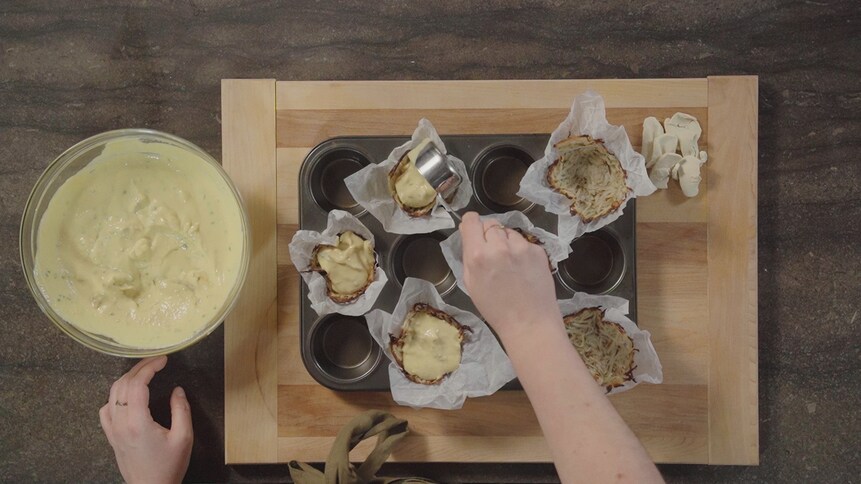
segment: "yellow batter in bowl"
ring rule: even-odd
[[[59,185],[42,212],[35,231],[35,253],[31,279],[53,320],[55,315],[79,331],[105,344],[88,345],[109,353],[124,354],[123,348],[151,353],[168,352],[189,345],[216,327],[237,296],[248,262],[247,221],[237,192],[216,162],[189,143],[158,132],[144,132],[133,135],[110,136],[102,144],[102,151]]]

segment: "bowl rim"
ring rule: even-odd
[[[230,177],[218,161],[194,143],[172,134],[147,128],[126,128],[102,132],[81,140],[65,150],[52,160],[38,177],[26,200],[19,227],[19,258],[28,288],[39,308],[57,328],[80,344],[104,354],[130,358],[141,358],[173,353],[191,346],[200,341],[217,329],[231,312],[239,300],[246,281],[252,250],[251,230],[244,199]],[[32,271],[35,265],[36,251],[31,251],[34,264],[28,269],[25,254],[25,234],[29,228],[31,238],[38,235],[38,226],[32,206],[37,202],[35,195],[44,193],[45,185],[57,175],[61,169],[81,152],[109,141],[128,137],[138,138],[143,136],[173,143],[193,153],[214,168],[233,194],[239,210],[240,224],[244,234],[240,266],[228,300],[212,321],[188,339],[167,347],[155,348],[125,348],[118,344],[106,342],[79,328],[55,312],[39,289]]]

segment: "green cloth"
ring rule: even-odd
[[[431,481],[419,478],[393,478],[377,477],[376,473],[391,453],[395,444],[408,433],[408,424],[406,420],[399,419],[390,414],[375,410],[369,410],[355,417],[341,429],[334,442],[326,461],[324,473],[306,464],[293,461],[289,464],[291,478],[298,484],[409,484],[433,483]],[[363,463],[357,468],[349,462],[349,452],[362,441],[377,435],[376,446]]]

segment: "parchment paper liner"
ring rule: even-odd
[[[545,149],[545,156],[531,164],[521,181],[518,195],[542,206],[549,212],[559,215],[557,234],[560,240],[566,244],[585,233],[592,232],[611,223],[620,217],[629,200],[638,196],[646,196],[654,192],[656,188],[649,178],[642,155],[634,151],[624,127],[611,125],[607,121],[603,98],[595,92],[588,91],[575,98],[568,116],[553,132]],[[595,139],[602,140],[606,148],[617,157],[626,173],[626,184],[630,189],[624,202],[613,213],[584,224],[580,217],[570,213],[571,200],[563,195],[551,189],[546,180],[548,167],[559,157],[554,145],[563,140],[575,135],[588,135]]]
[[[421,217],[411,217],[399,207],[391,195],[388,185],[388,174],[401,158],[426,138],[430,138],[436,148],[447,154],[446,148],[432,124],[423,117],[413,133],[411,140],[394,149],[386,160],[368,165],[345,179],[345,184],[355,200],[359,204],[379,220],[387,232],[398,234],[408,234],[427,233],[456,226],[454,221],[443,205],[438,202],[429,215]],[[462,180],[449,205],[451,210],[459,210],[467,206],[472,196],[473,191],[464,162],[456,157],[448,155],[449,159]]]
[[[600,307],[605,310],[604,319],[621,325],[628,335],[632,338],[635,350],[634,361],[635,368],[633,372],[634,381],[627,381],[621,386],[612,389],[608,394],[613,394],[626,391],[643,382],[657,384],[661,383],[663,379],[662,366],[654,347],[651,342],[649,332],[641,329],[627,317],[629,303],[626,299],[614,296],[602,295],[591,295],[581,292],[568,299],[558,301],[563,316],[573,314],[585,308]]]
[[[349,230],[374,243],[373,233],[368,229],[354,216],[347,212],[339,210],[333,210],[328,213],[327,228],[322,232],[300,230],[295,233],[289,245],[289,252],[291,260],[304,281],[309,286],[308,298],[314,311],[320,316],[332,313],[337,313],[353,316],[363,315],[370,310],[387,282],[387,276],[379,265],[380,255],[375,246],[375,251],[378,262],[374,280],[358,298],[351,302],[343,304],[334,301],[328,297],[325,277],[319,273],[310,270],[310,264],[313,251],[318,244],[338,245],[338,234]]]
[[[462,407],[465,399],[493,394],[506,383],[515,377],[514,369],[495,336],[481,319],[471,313],[445,303],[431,282],[415,278],[406,278],[397,306],[391,314],[379,309],[370,312],[366,317],[371,334],[390,360],[389,375],[392,395],[397,404],[414,407],[425,407],[441,409],[458,409]],[[416,303],[426,303],[454,317],[459,323],[472,329],[471,333],[467,331],[460,366],[436,385],[426,385],[415,383],[407,379],[395,361],[389,346],[390,334],[399,336],[406,315]]]

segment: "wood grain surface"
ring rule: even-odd
[[[277,412],[276,407],[277,363],[276,354],[277,308],[276,250],[275,117],[275,80],[222,80],[223,144],[223,164],[243,198],[250,224],[252,248],[247,277],[238,302],[225,323],[225,395],[229,395],[225,400],[225,461],[238,463],[253,462],[273,462],[276,457]],[[272,371],[259,370],[271,367]]]
[[[414,124],[423,117],[431,120],[440,134],[500,134],[549,133],[568,115],[569,108],[483,108],[429,109],[386,109],[386,117],[379,116],[380,110],[366,109],[286,110],[278,110],[278,147],[311,147],[331,137],[363,135],[371,131],[377,135],[386,136],[411,134],[412,130],[405,133],[404,128]],[[607,119],[613,124],[625,126],[633,144],[640,145],[642,130],[637,128],[646,116],[657,116],[661,121],[676,112],[678,108],[607,108]],[[707,134],[707,108],[686,107],[688,112],[700,119]]]
[[[712,314],[709,327],[710,372],[709,376],[710,456],[710,462],[717,464],[759,464],[758,411],[758,336],[757,235],[757,213],[758,79],[754,76],[744,77],[718,77],[709,79],[709,116],[713,139],[721,140],[708,145],[712,176],[707,186],[710,193],[708,261],[709,271],[709,308]]]
[[[263,393],[277,392],[276,422],[266,415],[264,424],[247,427],[249,433],[266,424],[277,431],[277,444],[256,455],[245,453],[241,462],[284,462],[288,460],[324,461],[336,432],[352,416],[367,408],[385,409],[409,420],[412,432],[392,457],[393,461],[476,462],[548,462],[550,457],[534,415],[524,392],[500,392],[489,397],[469,400],[460,411],[418,410],[397,406],[387,392],[334,392],[314,382],[303,366],[299,350],[299,277],[289,260],[287,245],[298,227],[297,175],[302,162],[312,147],[330,137],[345,135],[409,135],[420,117],[431,119],[442,134],[550,132],[565,117],[573,97],[589,88],[607,96],[609,122],[624,125],[635,147],[639,148],[643,119],[648,115],[662,119],[682,110],[698,117],[704,129],[702,145],[723,146],[725,137],[743,134],[750,140],[749,121],[757,119],[755,111],[739,125],[730,113],[737,105],[711,106],[720,99],[735,99],[736,82],[751,83],[750,78],[615,81],[363,82],[278,82],[273,143],[276,195],[275,259],[277,266],[277,361],[253,362],[254,352],[229,352],[225,356],[228,369],[235,362],[254,366],[268,386]],[[751,319],[749,298],[743,312],[722,310],[715,299],[745,292],[756,307],[756,284],[723,292],[735,268],[755,266],[755,180],[738,175],[730,182],[707,164],[699,197],[686,199],[676,184],[638,202],[637,239],[638,324],[652,333],[652,339],[664,367],[664,384],[646,385],[610,398],[656,462],[753,464],[757,453],[756,426],[744,425],[746,434],[737,436],[733,418],[756,424],[756,393],[743,383],[756,378],[756,338],[748,342],[741,354],[754,359],[743,364],[713,361],[738,357],[733,338],[756,328],[756,312]],[[727,216],[711,202],[716,199],[719,207],[730,200],[748,210],[735,216],[754,221],[732,229],[738,241],[726,241],[712,225]],[[740,155],[717,151],[718,156],[733,157],[734,170],[756,171],[755,143]],[[732,90],[723,98],[709,92],[713,81]],[[226,411],[253,415],[263,407],[242,409],[232,404]],[[735,244],[753,240],[753,251],[734,251]],[[359,460],[371,449],[365,444],[351,454]],[[737,198],[734,191],[745,187],[752,196]],[[718,338],[712,334],[716,328],[728,328]],[[226,400],[242,397],[228,390]],[[226,334],[225,346],[232,346],[231,334]],[[721,123],[724,129],[714,130],[711,123]],[[505,92],[518,92],[516,97],[501,96]],[[238,458],[228,451],[228,463]]]

